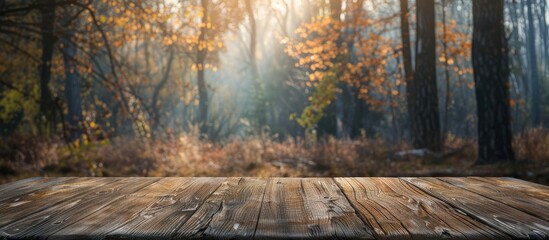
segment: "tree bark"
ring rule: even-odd
[[[400,29],[401,33],[402,49],[403,62],[404,74],[406,85],[406,96],[408,112],[409,122],[409,126],[415,126],[414,119],[414,106],[415,92],[413,89],[413,84],[414,74],[413,70],[412,61],[411,45],[410,36],[409,17],[408,0],[400,0],[400,17],[401,25]],[[417,134],[414,127],[411,127],[411,136],[416,136]]]
[[[538,68],[537,61],[536,44],[535,40],[536,36],[535,31],[533,13],[534,9],[534,5],[533,0],[528,0],[528,40],[529,62],[528,60],[529,67],[530,79],[532,92],[531,93],[532,97],[531,102],[531,114],[530,114],[533,127],[537,127],[541,125],[541,119],[540,115],[541,111],[540,104],[540,93],[539,89]]]
[[[525,65],[522,52],[523,45],[521,42],[520,34],[519,30],[521,26],[519,22],[518,10],[520,9],[521,5],[513,0],[509,7],[509,18],[512,28],[512,32],[510,37],[509,50],[510,54],[518,57],[509,59],[510,69],[518,69],[510,73],[510,84],[515,87],[516,96],[523,99],[528,99],[529,94],[528,91],[528,81],[524,71]],[[524,125],[525,124],[521,124],[523,114],[521,114],[522,108],[518,104],[511,108],[511,114],[513,117],[514,121],[512,126],[515,131],[521,131]],[[514,79],[515,84],[512,83]]]
[[[41,128],[43,132],[47,130],[53,130],[55,123],[55,107],[51,91],[49,88],[49,84],[51,76],[51,63],[53,55],[53,51],[55,42],[54,28],[55,20],[55,12],[56,0],[47,0],[41,9],[41,20],[42,50],[40,70],[40,93],[39,116],[39,123],[42,123]]]
[[[357,27],[359,22],[363,17],[363,10],[364,0],[360,0],[356,1],[347,1],[347,8],[353,9],[353,11],[348,11],[345,21],[352,27],[345,28],[345,33],[346,37],[345,42],[347,46],[348,57],[347,58],[351,64],[356,64],[358,60],[356,55],[355,42],[356,37],[360,34],[360,28]],[[358,99],[357,88],[344,83],[342,89],[344,97],[344,107],[345,111],[344,120],[345,118],[343,136],[346,138],[353,138],[353,129],[355,126],[355,119],[357,116],[358,102],[362,101]]]
[[[546,20],[546,13],[547,5],[546,0],[540,0],[540,10],[538,14],[541,38],[542,42],[541,46],[544,49],[543,54],[545,57],[544,65],[545,67],[545,72],[547,72],[547,68],[549,59],[549,49],[548,34],[549,32]]]
[[[165,87],[169,80],[175,54],[173,49],[169,49],[169,55],[165,72],[160,82],[155,86],[152,97],[151,105],[150,109],[152,109],[153,113],[152,124],[151,129],[153,133],[157,135],[160,124],[161,113],[160,110],[161,106],[161,102],[159,101],[160,95],[161,90]]]
[[[505,35],[504,18],[504,0],[474,0],[473,5],[473,40],[472,55],[478,116],[478,164],[493,163],[508,160],[514,160],[514,153],[512,147],[512,135],[510,121],[510,111],[509,74],[507,40]]]
[[[199,94],[199,112],[198,121],[202,138],[208,134],[208,98],[207,85],[205,81],[205,62],[207,54],[206,37],[207,32],[208,12],[208,0],[201,0],[201,4],[203,12],[201,23],[200,32],[198,42],[198,51],[196,64],[197,74],[197,82]]]
[[[448,44],[446,41],[447,35],[446,30],[447,32],[446,23],[447,23],[446,16],[446,0],[442,0],[442,15],[443,37],[443,42],[442,40],[444,58],[445,58],[444,64],[445,82],[446,92],[445,90],[444,112],[442,132],[442,144],[444,145],[446,138],[447,134],[449,131],[449,117],[451,89],[450,72],[449,58],[448,49]]]
[[[426,148],[434,151],[438,151],[442,150],[440,121],[437,91],[436,66],[436,47],[435,24],[435,9],[434,0],[423,0],[417,2],[417,30],[416,53],[416,68],[414,76],[413,90],[414,94],[413,119],[414,145],[418,148]]]
[[[82,108],[81,89],[82,81],[77,68],[75,60],[77,53],[77,48],[74,42],[74,27],[69,25],[72,15],[69,7],[65,7],[63,16],[66,27],[62,37],[63,49],[62,53],[63,57],[65,76],[65,93],[68,109],[68,113],[66,117],[67,127],[68,132],[67,137],[68,142],[72,142],[80,138],[82,132],[80,127],[83,118],[82,113]]]

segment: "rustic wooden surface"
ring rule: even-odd
[[[203,178],[31,178],[0,186],[0,239],[194,239],[198,238],[217,239],[434,239],[447,238],[470,239],[549,239],[549,187],[511,178],[253,178]]]

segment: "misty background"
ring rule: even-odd
[[[478,132],[477,99],[472,61],[473,31],[473,2],[469,0],[418,1],[434,8],[434,13],[435,39],[434,45],[418,42],[416,1],[396,0],[154,0],[85,1],[81,0],[0,0],[0,132],[4,147],[0,152],[0,171],[16,179],[20,174],[151,175],[213,175],[250,173],[254,175],[276,174],[287,175],[349,175],[421,173],[424,168],[454,174],[468,174],[478,156]],[[549,123],[549,49],[546,0],[504,0],[503,5],[503,28],[508,50],[508,78],[503,80],[510,98],[501,100],[508,105],[516,159],[535,161],[525,169],[509,171],[517,175],[543,176],[549,154],[549,135],[543,127]],[[439,144],[419,144],[414,138],[407,84],[420,76],[416,53],[433,49],[436,67],[430,86],[436,87],[434,94],[427,94],[430,102],[434,102]],[[498,174],[508,170],[483,169],[483,173]],[[180,169],[189,165],[200,165],[187,170]],[[391,170],[381,170],[383,165],[391,166]],[[432,165],[448,162],[449,166]]]

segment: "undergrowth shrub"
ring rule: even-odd
[[[506,175],[510,174],[506,168],[496,168],[492,166],[475,166],[476,148],[474,141],[453,136],[446,139],[446,150],[453,153],[433,162],[429,157],[408,156],[401,158],[395,158],[396,152],[412,149],[408,143],[391,144],[382,139],[372,139],[340,140],[328,137],[313,142],[300,138],[290,138],[280,141],[275,137],[265,134],[243,138],[235,138],[217,142],[199,139],[198,134],[187,134],[177,137],[162,139],[145,139],[125,137],[114,138],[108,141],[66,144],[59,138],[44,138],[28,135],[16,135],[0,139],[0,182],[34,176],[199,176],[322,177],[349,176],[368,176],[473,175],[477,174]],[[549,130],[540,128],[529,130],[515,136],[514,148],[522,170],[518,173],[510,172],[516,176],[534,177],[549,172]]]

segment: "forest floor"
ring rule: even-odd
[[[251,176],[270,177],[274,176],[293,177],[376,176],[508,176],[549,185],[549,129],[533,129],[515,136],[514,147],[518,160],[514,163],[508,163],[489,165],[475,165],[476,153],[476,145],[474,141],[455,138],[446,141],[447,154],[439,154],[418,150],[412,150],[408,144],[390,144],[383,140],[362,139],[354,140],[344,140],[328,139],[312,142],[296,139],[290,139],[279,141],[264,136],[229,140],[218,143],[203,141],[193,136],[184,136],[169,140],[138,140],[124,138],[76,146],[68,146],[59,139],[27,136],[12,136],[8,138],[0,139],[0,184],[24,178],[40,176]]]

